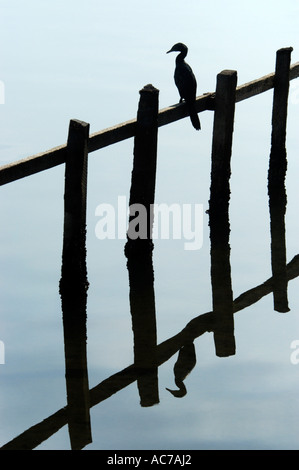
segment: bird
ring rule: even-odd
[[[179,353],[178,358],[174,366],[175,383],[179,390],[173,390],[166,388],[172,395],[178,398],[184,397],[187,393],[186,387],[183,382],[188,375],[196,365],[196,356],[195,347],[193,342],[188,342],[180,349]]]
[[[176,58],[176,65],[174,75],[174,80],[179,92],[180,96],[180,103],[185,102],[188,108],[189,114],[193,127],[197,130],[201,129],[201,127],[197,112],[195,106],[196,92],[197,84],[196,79],[191,67],[184,60],[188,52],[188,49],[186,45],[182,43],[177,43],[166,53],[175,52],[181,52]]]

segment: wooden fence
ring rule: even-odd
[[[0,185],[5,184],[24,177],[56,166],[65,163],[66,159],[66,143],[47,151],[4,166],[0,167]],[[92,152],[135,136],[136,131],[137,119],[133,119],[128,121],[92,134],[88,137],[88,153]],[[275,73],[272,73],[237,87],[235,98],[236,103],[240,102],[274,88]],[[186,117],[187,115],[187,110],[183,103],[162,109],[158,113],[158,127],[166,125]],[[208,110],[215,111],[215,92],[211,92],[197,97],[196,102],[196,108],[197,112],[202,112]],[[289,73],[289,81],[299,77],[299,62],[290,66]],[[283,49],[277,52],[277,55],[284,55],[289,49]]]
[[[60,291],[63,315],[67,400],[67,406],[6,444],[1,449],[33,449],[68,422],[72,449],[79,449],[92,442],[89,409],[136,380],[142,406],[150,406],[159,402],[158,381],[158,367],[179,350],[179,356],[174,372],[178,391],[170,391],[176,396],[183,396],[186,392],[183,382],[186,375],[194,366],[196,361],[193,341],[207,331],[213,332],[216,355],[225,357],[235,354],[234,314],[273,291],[275,311],[285,312],[289,311],[287,293],[288,281],[299,275],[299,255],[287,264],[286,259],[285,228],[286,193],[285,189],[286,159],[285,145],[289,81],[299,76],[299,62],[290,65],[292,47],[277,50],[275,72],[253,81],[237,87],[237,71],[225,70],[217,75],[216,91],[197,97],[196,108],[199,113],[209,109],[214,112],[209,210],[211,260],[212,311],[198,316],[189,322],[181,332],[161,344],[157,345],[153,270],[152,259],[153,244],[151,238],[153,217],[150,212],[155,196],[155,190],[158,128],[186,117],[188,113],[184,103],[158,110],[159,91],[149,84],[141,90],[137,118],[102,131],[89,135],[89,124],[75,120],[70,120],[69,133],[67,143],[43,153],[0,167],[0,184],[3,185],[61,164],[65,163],[64,230]],[[130,287],[130,304],[134,337],[134,364],[105,380],[89,391],[86,350],[86,303],[88,286],[85,243],[86,229],[87,162],[89,153],[134,136],[134,156],[129,206],[142,202],[148,213],[148,230],[146,239],[131,239],[130,228],[135,219],[130,213],[127,242],[125,247]],[[231,281],[229,236],[230,164],[232,146],[235,103],[274,88],[272,120],[272,131],[268,179],[269,208],[270,214],[272,278],[234,300]]]

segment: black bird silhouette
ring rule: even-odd
[[[195,76],[190,66],[184,60],[187,54],[188,50],[187,46],[182,43],[177,43],[166,53],[175,52],[181,52],[176,58],[176,64],[174,76],[174,80],[179,92],[180,96],[180,104],[183,100],[186,102],[193,127],[197,130],[201,128],[199,119],[196,110],[195,106],[196,92],[197,84]]]
[[[196,355],[194,343],[190,342],[182,347],[179,352],[178,358],[174,366],[175,383],[180,390],[173,390],[166,388],[172,395],[179,398],[184,397],[187,393],[187,389],[183,382],[188,375],[192,370],[196,364]]]

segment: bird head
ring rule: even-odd
[[[177,43],[168,51],[167,52],[167,53],[174,52],[183,52],[187,53],[188,49],[186,45],[182,43]]]

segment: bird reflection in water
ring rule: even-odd
[[[196,363],[196,356],[195,347],[193,342],[189,342],[182,347],[179,352],[177,360],[174,366],[174,370],[175,382],[179,390],[173,390],[166,388],[172,395],[179,398],[183,397],[187,394],[187,390],[184,382],[183,382],[190,373],[194,367]]]

